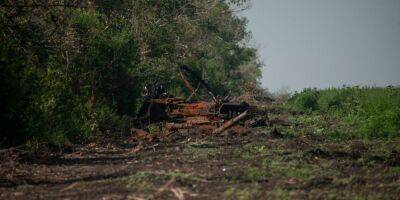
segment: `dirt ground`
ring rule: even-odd
[[[0,167],[0,199],[400,199],[400,141],[362,140],[353,140],[341,141],[329,139],[321,134],[285,134],[289,132],[303,132],[301,125],[287,121],[284,126],[262,127],[254,129],[246,135],[232,135],[228,133],[217,135],[174,135],[164,141],[157,141],[138,147],[129,143],[128,139],[122,144],[92,144],[73,148],[67,153],[37,157],[25,157],[12,154],[2,155]]]

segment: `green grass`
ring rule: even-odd
[[[298,120],[308,123],[312,120],[314,125],[319,125],[321,121],[317,118],[323,116],[334,121],[338,121],[338,128],[328,133],[335,138],[365,138],[369,139],[374,138],[379,138],[388,139],[400,137],[400,88],[396,87],[379,88],[359,87],[348,87],[346,88],[334,88],[321,90],[313,89],[306,89],[300,93],[296,93],[287,101],[287,107],[294,110],[305,112],[307,115]],[[343,132],[339,127],[345,127]],[[318,132],[325,132],[323,128]]]
[[[262,197],[262,188],[258,184],[254,184],[249,187],[244,188],[240,189],[241,188],[232,187],[228,188],[224,193],[224,197],[227,199],[234,199],[243,200],[254,199],[258,199]]]

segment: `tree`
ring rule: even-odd
[[[15,144],[34,141],[60,145],[71,142],[82,142],[90,140],[95,136],[108,131],[121,132],[121,116],[126,115],[134,116],[140,101],[140,92],[144,85],[151,83],[162,83],[175,95],[188,95],[179,75],[179,66],[185,64],[197,71],[205,70],[205,78],[221,95],[243,93],[251,87],[258,87],[258,81],[262,64],[258,61],[256,49],[248,47],[246,39],[250,36],[246,29],[246,19],[236,16],[233,9],[246,7],[249,1],[241,0],[222,1],[218,0],[117,0],[113,1],[91,0],[15,1],[7,0],[0,4],[1,71],[2,75],[1,96],[2,100],[1,127],[7,132],[2,137],[5,144]]]

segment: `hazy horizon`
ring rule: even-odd
[[[248,28],[252,33],[254,40],[259,49],[260,58],[266,65],[263,69],[262,85],[274,93],[282,88],[290,88],[291,91],[300,90],[307,87],[325,88],[330,87],[339,87],[343,85],[362,85],[377,86],[400,85],[400,0],[387,0],[383,1],[369,0],[305,0],[301,1],[291,0],[252,0],[252,7],[241,14],[249,19]]]

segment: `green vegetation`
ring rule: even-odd
[[[256,49],[249,47],[248,42],[249,34],[246,30],[246,19],[236,16],[232,9],[246,6],[247,0],[230,0],[205,2],[201,0],[125,0],[109,1],[89,0],[77,1],[67,0],[44,3],[32,0],[24,1],[5,0],[0,3],[0,124],[1,129],[0,146],[9,146],[25,144],[33,148],[43,145],[60,146],[70,143],[82,143],[90,141],[104,133],[124,133],[126,128],[123,115],[134,116],[140,104],[140,92],[145,84],[162,84],[174,95],[180,96],[188,94],[180,79],[178,68],[183,64],[190,66],[193,70],[200,71],[204,66],[205,78],[222,96],[228,93],[239,94],[259,87],[258,82],[261,64],[258,60]]]
[[[314,125],[324,123],[321,118],[328,118],[333,121],[338,121],[338,126],[335,130],[331,130],[330,135],[339,138],[353,137],[362,138],[384,138],[388,139],[400,136],[400,88],[396,87],[378,88],[374,88],[347,87],[347,88],[318,90],[314,89],[306,89],[300,93],[296,93],[288,101],[288,107],[295,110],[309,113],[297,119],[310,125]],[[321,128],[321,132],[325,131]]]
[[[45,147],[63,147],[70,144],[82,143],[50,154],[32,155],[18,148],[4,149],[0,157],[0,199],[73,199],[78,198],[99,199],[245,199],[396,199],[400,191],[400,87],[374,88],[307,89],[300,93],[280,95],[275,103],[263,105],[268,109],[268,126],[253,128],[246,134],[172,134],[163,138],[163,123],[150,124],[147,128],[152,144],[143,144],[147,137],[135,139],[129,135],[130,117],[135,115],[140,103],[140,92],[144,85],[162,83],[174,96],[188,95],[179,77],[179,65],[186,65],[197,71],[204,69],[205,77],[219,94],[241,94],[259,88],[260,68],[255,49],[247,45],[246,19],[235,16],[232,8],[246,6],[247,0],[115,0],[111,1],[97,0],[53,0],[54,5],[40,4],[32,0],[19,1],[8,0],[0,2],[0,107],[1,147],[23,145],[29,150],[38,151]],[[117,137],[105,142],[89,142],[102,137]]]
[[[234,187],[232,187],[228,189],[224,192],[224,197],[227,199],[250,200],[248,199],[258,199],[262,198],[263,194],[261,186],[258,185],[258,184],[254,184],[250,186],[243,189],[239,189]]]

